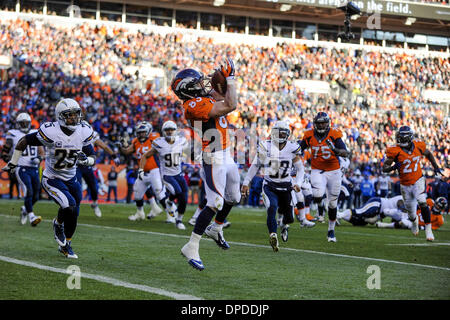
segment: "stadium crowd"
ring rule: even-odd
[[[347,145],[353,152],[350,173],[357,169],[374,176],[378,174],[386,146],[394,141],[395,128],[407,122],[427,144],[442,167],[449,168],[450,141],[447,115],[442,106],[424,101],[420,93],[425,88],[449,90],[450,64],[448,59],[415,56],[404,53],[385,53],[377,51],[357,51],[311,47],[296,43],[281,43],[274,47],[215,44],[212,39],[187,36],[178,31],[164,35],[152,33],[128,33],[126,29],[87,25],[56,27],[37,20],[17,20],[0,21],[0,54],[12,54],[18,63],[17,67],[9,69],[0,84],[1,108],[0,132],[5,132],[14,125],[14,119],[20,111],[27,111],[33,118],[33,127],[38,127],[39,123],[53,119],[55,102],[62,97],[74,97],[85,110],[86,119],[111,147],[121,137],[131,137],[136,123],[142,120],[149,120],[157,131],[165,120],[174,120],[181,128],[186,127],[181,106],[172,92],[156,89],[151,85],[141,88],[135,87],[140,75],[126,73],[126,66],[150,62],[153,66],[164,69],[169,79],[181,68],[195,67],[208,74],[221,63],[226,55],[232,56],[237,67],[239,103],[238,109],[228,118],[234,127],[246,131],[254,124],[258,137],[266,137],[275,121],[281,119],[290,122],[293,136],[300,138],[303,130],[311,126],[313,115],[318,111],[327,111],[333,123],[343,131]],[[294,79],[324,80],[330,83],[332,90],[330,95],[308,93],[295,87]],[[99,162],[109,161],[108,155],[101,154]],[[236,152],[246,152],[238,147]]]

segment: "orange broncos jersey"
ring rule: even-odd
[[[312,127],[304,132],[303,140],[306,144],[310,151],[311,169],[317,169],[327,171],[331,171],[336,170],[340,168],[339,160],[337,156],[331,151],[326,142],[327,139],[329,139],[333,142],[337,139],[343,136],[341,131],[331,127],[326,137],[319,141],[315,135]]]
[[[229,144],[229,139],[227,135],[228,124],[228,120],[226,116],[224,116],[217,118],[210,118],[209,113],[216,101],[210,97],[198,97],[185,101],[183,104],[185,117],[193,128],[199,133],[201,132],[202,144],[202,150],[208,152],[216,151],[226,149]],[[216,142],[217,137],[221,141]]]
[[[151,149],[153,140],[161,136],[157,132],[152,132],[144,143],[142,143],[136,138],[133,139],[132,142],[133,145],[138,159],[141,159],[142,155],[144,154]],[[153,155],[147,161],[144,168],[144,171],[147,172],[158,167],[158,166]]]
[[[405,186],[412,185],[418,180],[422,177],[422,170],[421,166],[420,161],[426,149],[426,146],[424,142],[416,140],[413,141],[414,147],[411,153],[404,151],[401,147],[397,146],[387,147],[386,154],[387,158],[394,159],[396,163],[400,163],[399,173],[400,183]]]
[[[429,206],[431,219],[432,230],[436,230],[444,224],[444,220],[442,215],[440,214],[433,214],[433,213],[432,209],[434,205],[434,201],[430,198],[428,198],[427,201],[427,205]],[[420,207],[419,205],[417,212],[417,214],[419,218],[419,225],[421,226],[425,226],[425,224],[422,218],[421,213]]]

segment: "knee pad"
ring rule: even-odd
[[[210,207],[214,208],[219,211],[223,208],[224,203],[224,199],[220,196],[216,195],[216,197],[212,200],[207,200],[207,206]]]

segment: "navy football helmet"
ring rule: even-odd
[[[211,85],[209,79],[204,77],[203,73],[193,69],[185,69],[177,73],[171,84],[171,88],[178,98],[184,101],[194,98],[207,96],[211,90]]]
[[[414,136],[414,131],[408,126],[401,126],[397,132],[396,137],[396,139],[398,146],[403,147],[409,147],[411,144],[413,140]]]
[[[436,214],[440,214],[446,210],[448,203],[446,198],[444,197],[439,197],[435,200],[434,205],[432,211]]]
[[[314,118],[313,122],[314,132],[320,136],[321,136],[327,133],[330,128],[330,119],[327,113],[323,112],[319,112]]]

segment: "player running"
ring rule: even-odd
[[[426,144],[422,141],[418,140],[414,140],[414,131],[408,126],[401,126],[396,134],[397,145],[386,148],[386,159],[382,167],[383,172],[388,173],[398,169],[400,180],[400,188],[403,199],[411,221],[413,225],[411,230],[414,235],[418,235],[419,231],[419,220],[416,212],[418,203],[421,209],[421,213],[425,224],[426,241],[434,241],[430,217],[430,211],[426,201],[426,196],[425,179],[422,174],[422,170],[420,162],[424,155],[431,163],[436,174],[442,175],[442,169],[440,169],[432,153],[426,148]]]
[[[291,191],[301,192],[300,187],[304,178],[304,168],[300,154],[301,148],[298,144],[288,140],[290,135],[290,130],[288,124],[283,121],[277,121],[271,131],[271,140],[262,141],[259,145],[258,151],[244,180],[241,190],[242,195],[248,196],[249,192],[249,184],[260,168],[264,168],[263,199],[267,212],[267,225],[269,233],[269,240],[274,252],[279,252],[279,247],[277,233],[277,224],[276,217],[277,209],[283,217],[281,224],[281,237],[284,242],[288,242],[288,234],[289,224],[294,221],[293,212],[293,201]],[[296,174],[294,182],[289,173],[293,165],[296,170]]]
[[[230,59],[226,59],[225,65],[221,67],[220,71],[227,81],[227,88],[225,97],[206,87],[207,80],[203,74],[193,69],[185,69],[179,72],[172,81],[171,87],[173,91],[182,102],[186,119],[202,138],[202,169],[204,173],[207,204],[197,218],[190,240],[182,247],[181,252],[187,259],[189,264],[200,271],[205,268],[199,254],[199,244],[203,233],[214,239],[220,248],[228,249],[229,245],[224,239],[222,230],[224,222],[233,206],[240,202],[240,178],[238,168],[232,157],[229,148],[228,125],[227,114],[235,110],[237,106],[237,97],[234,62]],[[216,220],[208,226],[214,216]]]
[[[140,174],[136,180],[134,186],[134,197],[136,202],[137,210],[134,215],[129,216],[129,220],[133,221],[145,219],[144,207],[144,196],[148,188],[151,187],[154,194],[159,202],[167,212],[167,222],[174,222],[174,208],[167,196],[162,182],[158,165],[154,156],[151,156],[145,163],[143,174]],[[139,159],[152,148],[152,142],[159,137],[158,133],[152,131],[152,125],[146,121],[141,121],[136,128],[136,138],[133,139],[130,146],[123,148],[119,143],[119,148],[120,152],[126,155],[136,153],[136,157]],[[157,207],[156,203],[151,202],[152,206],[152,210],[149,215],[150,218],[156,215],[155,211],[156,209],[158,214],[161,210]]]
[[[28,134],[19,140],[10,161],[2,170],[14,172],[24,151],[30,146],[45,146],[46,152],[45,168],[42,178],[42,184],[49,197],[55,201],[60,207],[57,216],[53,221],[54,237],[59,246],[59,251],[68,258],[78,258],[71,247],[72,239],[76,229],[81,199],[81,186],[76,177],[76,166],[81,165],[93,166],[95,162],[94,151],[91,143],[94,137],[94,133],[91,127],[81,123],[81,109],[76,100],[66,98],[61,100],[56,106],[55,111],[56,121],[43,123],[37,132]]]
[[[188,197],[188,187],[181,170],[181,161],[184,151],[188,145],[185,137],[177,136],[177,125],[172,121],[167,121],[163,124],[162,129],[163,137],[156,138],[152,143],[152,148],[141,157],[138,174],[142,180],[143,178],[145,165],[148,159],[158,154],[161,173],[165,185],[170,194],[169,199],[172,201],[176,199],[178,204],[177,211],[174,215],[176,218],[176,227],[181,230],[186,230],[185,226],[182,221],[186,209]]]
[[[39,165],[45,155],[44,147],[40,146],[27,146],[17,163],[18,167],[15,171],[16,176],[20,186],[20,189],[24,197],[24,206],[21,207],[21,216],[20,221],[23,226],[28,220],[33,227],[38,225],[42,220],[41,216],[36,216],[33,211],[34,204],[38,201],[41,188],[39,176]],[[16,123],[19,129],[12,129],[7,132],[5,145],[2,150],[2,159],[7,163],[11,158],[11,150],[14,150],[21,138],[27,134],[37,132],[37,129],[31,129],[31,117],[26,113],[19,113],[16,119]]]
[[[335,128],[330,128],[330,117],[324,112],[320,112],[314,117],[313,124],[313,128],[306,130],[300,144],[303,150],[310,149],[311,157],[311,183],[313,194],[313,201],[318,207],[319,216],[323,216],[324,212],[324,204],[323,199],[325,194],[327,195],[328,205],[328,214],[329,222],[327,238],[329,242],[337,242],[334,231],[336,222],[337,206],[338,199],[341,189],[342,173],[340,169],[340,164],[339,157],[348,157],[349,153],[342,139],[342,132]]]

